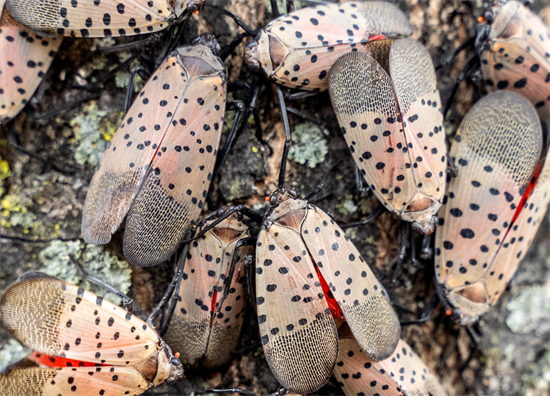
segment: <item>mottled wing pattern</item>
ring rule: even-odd
[[[281,385],[293,392],[301,394],[308,394],[318,389],[326,383],[332,374],[338,353],[338,344],[337,331],[319,281],[316,275],[313,263],[299,234],[292,229],[273,223],[268,229],[262,230],[259,236],[256,251],[256,279],[258,320],[262,343],[268,364]]]
[[[62,41],[62,38],[49,38],[41,36],[14,20],[6,10],[2,13],[3,7],[0,3],[0,125],[4,124],[17,115],[27,103],[43,79]]]
[[[25,25],[33,29],[50,33],[76,37],[110,37],[127,36],[158,31],[166,28],[175,17],[173,7],[168,1],[164,0],[7,0],[7,7],[15,18]]]
[[[407,144],[413,172],[417,181],[416,189],[421,196],[434,200],[433,214],[436,214],[445,191],[446,169],[447,164],[446,155],[445,134],[441,104],[434,67],[430,55],[424,46],[415,40],[409,39],[400,39],[395,41],[391,47],[389,61],[390,75],[394,85],[405,130],[404,136]]]
[[[175,312],[164,338],[169,345],[181,354],[182,363],[187,366],[199,365],[204,368],[212,368],[227,362],[232,351],[238,342],[246,305],[245,281],[243,263],[243,258],[253,250],[250,246],[241,248],[229,292],[221,308],[219,302],[223,294],[224,281],[228,275],[231,262],[235,253],[235,245],[245,234],[246,226],[239,222],[243,229],[235,230],[231,223],[237,220],[227,219],[197,241],[192,242],[189,248]],[[218,230],[227,231],[237,231],[229,243],[225,243],[217,235]]]
[[[386,1],[348,2],[339,4],[335,3],[305,8],[280,17],[269,23],[266,27],[266,31],[273,33],[287,46],[294,49],[308,49],[318,47],[327,47],[332,45],[359,43],[369,39],[371,35],[380,36],[408,36],[412,34],[412,27],[406,15],[394,5]]]
[[[312,205],[308,205],[308,212],[302,226],[302,235],[309,252],[327,283],[338,303],[355,337],[369,356],[376,360],[383,360],[392,354],[400,337],[400,323],[383,287],[378,281],[367,264],[353,244],[337,224],[322,210]]]
[[[176,55],[172,54],[164,61],[139,94],[102,158],[98,169],[91,182],[83,211],[82,234],[87,243],[104,244],[110,241],[111,234],[115,232],[126,215],[144,179],[157,152],[166,145],[166,136],[171,133],[179,133],[184,127],[173,115],[183,107],[181,94],[185,95],[189,77],[178,63]]]
[[[497,300],[500,294],[514,275],[521,262],[528,250],[546,213],[550,199],[550,162],[547,156],[544,166],[540,175],[536,181],[536,185],[532,193],[523,206],[513,225],[508,231],[508,233],[489,270],[503,274],[503,279],[499,280],[496,276],[490,277],[487,281],[487,291],[489,296],[489,300],[493,303]]]
[[[515,15],[510,20],[500,36],[489,41],[488,48],[482,47],[481,55],[482,71],[488,91],[505,90],[515,92],[530,100],[537,110],[541,119],[546,122],[550,122],[550,31],[539,18],[519,2],[510,2],[502,7],[516,8]]]
[[[157,332],[135,316],[94,294],[78,287],[41,274],[31,273],[25,275],[8,289],[2,298],[0,305],[0,313],[3,324],[17,340],[27,347],[41,353],[90,362],[122,366],[134,366],[146,360],[158,350],[160,340]]]
[[[124,254],[131,263],[143,265],[153,265],[168,259],[182,239],[189,225],[197,220],[203,207],[209,189],[223,125],[226,94],[225,77],[222,72],[218,75],[196,78],[191,81],[183,92],[173,91],[180,101],[174,112],[168,110],[159,116],[165,118],[170,122],[147,175],[128,213],[124,243]]]
[[[0,374],[0,395],[5,396],[40,396],[93,395],[108,395],[112,396],[137,395],[144,393],[150,386],[138,370],[128,367],[78,367],[61,369],[45,368],[30,368],[10,370],[8,374]]]
[[[415,178],[402,124],[395,92],[390,77],[379,63],[369,55],[361,53],[350,53],[339,59],[330,71],[329,89],[332,103],[342,131],[356,164],[376,196],[388,210],[399,215],[413,196],[420,181]]]
[[[507,284],[498,263],[493,263],[498,251],[508,242],[505,238],[520,203],[521,197],[530,180],[540,155],[542,143],[541,128],[534,108],[524,99],[517,94],[500,92],[488,96],[476,104],[464,119],[457,133],[450,155],[458,169],[458,176],[450,181],[442,209],[437,230],[435,260],[437,281],[444,286],[446,295],[453,305],[460,304],[455,300],[469,300],[483,305],[473,309],[487,309],[488,298],[485,283],[494,276],[500,283],[500,293]]]
[[[419,395],[446,396],[446,392],[437,379],[430,371],[424,363],[406,342],[400,340],[394,353],[384,361],[376,362],[363,353],[356,341],[352,338],[342,338],[340,342],[340,354],[335,372],[335,376],[346,396],[362,394],[366,396],[392,396]]]

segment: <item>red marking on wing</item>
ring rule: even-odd
[[[327,299],[326,300],[331,311],[333,317],[345,320],[344,316],[336,300],[326,281],[318,269],[317,265],[313,265],[315,266],[315,270],[320,281],[323,292]]]
[[[29,357],[32,360],[41,365],[48,367],[56,368],[71,367],[94,367],[99,365],[104,366],[110,366],[105,364],[100,364],[65,358],[60,357],[38,353],[33,351]]]

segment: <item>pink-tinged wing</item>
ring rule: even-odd
[[[6,291],[0,303],[0,313],[3,324],[20,343],[40,353],[76,360],[104,364],[130,367],[146,361],[152,355],[158,352],[160,339],[157,333],[140,319],[108,301],[90,292],[40,273],[27,273]]]
[[[486,288],[487,283],[493,277],[504,281],[497,263],[493,263],[497,254],[507,242],[507,235],[525,190],[533,174],[541,152],[542,140],[540,123],[533,107],[519,95],[507,92],[498,92],[490,95],[478,102],[465,117],[457,133],[450,155],[458,169],[458,176],[450,181],[440,216],[436,237],[436,278],[449,302],[464,314],[462,321],[473,320],[488,309],[490,303]]]
[[[18,368],[10,370],[8,374],[0,374],[0,393],[4,396],[42,396],[95,395],[108,395],[112,396],[137,395],[144,393],[151,386],[137,369],[129,367],[81,367],[57,369],[33,367],[35,368]]]
[[[409,22],[407,16],[394,5],[388,2],[381,1],[355,2],[351,1],[340,4],[330,4],[308,7],[280,17],[270,23],[266,27],[266,31],[272,33],[286,46],[293,49],[307,49],[319,47],[326,47],[344,43],[357,44],[369,40],[371,36],[408,36],[412,34],[412,27]]]
[[[2,14],[3,7],[0,3],[0,125],[5,124],[22,110],[36,90],[44,77],[62,41],[62,38],[47,38],[37,34],[14,20],[5,8]]]
[[[482,71],[486,86],[489,91],[505,90],[515,92],[527,98],[536,108],[542,121],[550,122],[550,32],[548,27],[534,14],[519,2],[510,2],[502,6],[502,15],[513,15],[500,35],[489,40],[490,44],[486,46],[482,46],[480,55]]]
[[[7,0],[6,3],[9,10],[18,21],[32,29],[49,33],[75,37],[109,37],[128,36],[158,31],[166,28],[175,18],[173,6],[166,0],[70,0],[47,1],[36,0]]]
[[[407,205],[415,195],[419,181],[413,170],[413,166],[402,123],[397,100],[391,79],[380,63],[369,55],[357,52],[345,55],[336,62],[330,73],[329,90],[333,106],[341,128],[356,164],[376,196],[387,209],[398,215],[404,213]],[[371,43],[376,50],[381,46],[389,46],[391,41]],[[381,49],[381,53],[387,52]]]
[[[394,353],[384,361],[376,362],[368,357],[353,338],[342,338],[340,342],[340,352],[337,365],[334,374],[346,396],[362,394],[366,396],[395,396],[418,395],[446,396],[447,394],[437,379],[430,371],[424,363],[406,342],[400,340]]]
[[[132,202],[143,182],[157,151],[162,147],[166,136],[173,133],[184,133],[184,127],[173,114],[184,106],[183,97],[187,92],[189,77],[179,63],[176,56],[170,56],[162,64],[144,87],[127,114],[101,161],[98,169],[91,182],[83,212],[82,233],[87,243],[104,244],[110,241],[111,234],[115,232],[126,215]],[[173,122],[179,122],[174,127]]]
[[[238,241],[249,235],[245,225],[233,217],[225,220],[202,237],[190,244],[180,288],[180,292],[174,314],[164,338],[170,346],[181,354],[182,363],[186,366],[199,366],[203,368],[213,368],[228,362],[238,342],[247,301],[245,287],[245,278],[243,260],[246,255],[252,253],[252,248],[248,246],[239,249],[239,258],[236,264],[229,292],[220,309],[219,304],[224,292],[224,281],[228,275],[232,259],[236,253],[235,248]]]
[[[422,211],[428,211],[431,216],[435,215],[439,209],[445,189],[447,163],[446,158],[445,130],[443,124],[442,104],[437,86],[435,71],[430,55],[424,46],[412,39],[399,39],[392,44],[389,59],[390,75],[394,86],[405,131],[404,135],[412,167],[412,172],[417,183],[416,188],[416,197],[409,204],[409,210],[402,215],[411,221],[416,220]]]
[[[308,212],[302,226],[302,235],[309,252],[327,283],[355,337],[369,356],[377,361],[385,359],[393,353],[400,336],[400,323],[383,287],[378,281],[358,251],[339,226],[322,210],[312,205],[308,205]]]
[[[183,238],[189,226],[198,219],[209,189],[223,125],[226,95],[225,75],[221,72],[216,75],[197,78],[191,81],[184,92],[176,95],[183,95],[183,101],[171,116],[164,114],[173,124],[168,126],[165,137],[160,145],[142,186],[133,203],[128,215],[124,240],[124,254],[131,263],[141,265],[154,265],[168,259]]]
[[[256,250],[256,279],[258,320],[262,343],[268,364],[276,378],[287,389],[298,394],[308,394],[318,389],[326,383],[332,374],[338,353],[338,340],[336,327],[315,270],[314,265],[299,234],[290,228],[273,223],[269,228],[260,232]]]
[[[498,252],[489,270],[490,272],[494,271],[495,275],[488,278],[487,283],[487,292],[489,297],[489,301],[494,305],[514,275],[534,239],[542,220],[544,219],[550,200],[550,162],[547,157],[544,166],[540,175],[536,181],[536,185],[532,193],[524,204],[519,215],[508,232],[500,250]]]

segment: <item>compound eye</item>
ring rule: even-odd
[[[269,203],[272,205],[276,205],[277,203],[277,197],[275,196],[271,196],[269,200]]]
[[[175,357],[172,357],[171,359],[171,363],[174,365],[178,365],[181,364],[180,360]]]

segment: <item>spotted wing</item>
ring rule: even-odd
[[[481,304],[478,309],[487,309],[486,305],[489,301],[485,284],[493,277],[501,283],[500,292],[505,288],[504,276],[494,258],[507,242],[507,236],[513,220],[540,156],[542,141],[540,124],[534,108],[519,95],[507,92],[501,92],[487,96],[472,108],[461,124],[450,153],[451,157],[458,168],[458,176],[450,181],[445,202],[440,212],[439,226],[436,235],[436,276],[438,283],[444,285],[445,293],[453,305],[473,302]]]
[[[489,47],[481,46],[480,56],[482,71],[486,86],[489,91],[505,90],[515,92],[530,100],[537,110],[542,121],[550,123],[550,32],[548,27],[534,14],[519,2],[511,2],[503,7],[516,7],[514,14],[501,36],[494,39]]]
[[[437,213],[445,191],[446,171],[447,162],[446,157],[445,130],[443,124],[443,118],[441,102],[434,67],[430,55],[424,46],[414,39],[398,39],[391,46],[389,61],[390,75],[394,85],[405,132],[404,137],[406,141],[413,173],[416,184],[417,193],[423,197],[430,199],[434,202],[433,214]]]
[[[293,392],[301,394],[308,394],[318,389],[326,383],[332,374],[338,353],[338,342],[336,328],[326,301],[312,261],[299,234],[291,229],[275,223],[259,234],[256,252],[256,279],[258,320],[262,343],[268,364],[281,385]]]
[[[363,43],[374,35],[377,40],[381,37],[408,36],[412,35],[412,27],[408,20],[407,16],[394,5],[388,2],[382,1],[356,2],[352,1],[339,4],[318,5],[314,7],[308,7],[280,17],[273,21],[266,27],[266,31],[271,32],[288,47],[296,49],[308,49],[316,47],[327,47],[344,43],[353,44]]]
[[[22,395],[31,396],[62,396],[79,394],[120,396],[125,395],[138,395],[144,393],[151,385],[146,381],[137,369],[129,367],[83,367],[56,369],[36,368],[13,369],[7,374],[0,374],[0,393],[4,396],[18,396]]]
[[[329,80],[329,90],[333,106],[344,137],[349,147],[356,164],[376,196],[389,211],[400,214],[414,195],[418,182],[412,170],[412,162],[408,149],[402,124],[397,100],[391,79],[379,62],[369,55],[357,52],[345,55],[337,61],[331,70]],[[371,44],[389,46],[389,42]]]
[[[158,31],[166,28],[175,17],[173,7],[165,0],[45,0],[7,0],[6,3],[9,10],[18,21],[32,29],[49,33],[75,37],[110,37],[127,36]]]
[[[546,213],[550,199],[550,162],[547,156],[544,166],[540,175],[535,182],[536,184],[532,193],[522,206],[521,210],[513,224],[509,229],[501,248],[498,252],[489,269],[489,273],[495,271],[495,276],[489,277],[487,281],[487,290],[490,302],[494,304],[514,275],[532,243]],[[502,273],[503,275],[502,279],[499,279]]]
[[[123,121],[101,161],[98,169],[91,182],[83,212],[82,233],[87,243],[104,244],[110,241],[111,234],[115,232],[126,215],[146,176],[154,157],[164,145],[165,137],[172,133],[179,133],[184,127],[173,115],[184,106],[182,95],[185,95],[189,77],[180,73],[185,73],[177,62],[177,58],[173,55],[166,59],[144,87]],[[172,124],[178,122],[177,126]]]
[[[160,340],[157,332],[135,316],[90,292],[40,273],[29,273],[24,275],[5,292],[0,304],[0,313],[3,324],[21,344],[40,353],[76,360],[122,366],[133,366],[145,361],[158,350]]]
[[[29,101],[44,77],[62,41],[62,38],[48,38],[37,34],[14,20],[5,8],[2,14],[3,5],[0,5],[0,107],[0,125],[4,124],[17,115]]]
[[[228,295],[220,309],[218,304],[223,294],[224,281],[228,274],[235,250],[236,240],[227,245],[223,244],[212,232],[208,232],[200,239],[190,244],[175,312],[164,338],[173,349],[180,352],[182,363],[187,366],[200,366],[204,368],[216,367],[227,362],[238,341],[246,304],[246,299],[243,257],[252,251],[250,247],[241,248]]]
[[[366,396],[392,396],[419,395],[446,396],[446,392],[437,379],[430,371],[424,363],[406,342],[400,340],[394,353],[386,359],[380,362],[373,361],[362,351],[356,341],[352,338],[342,338],[340,342],[340,354],[335,372],[335,376],[346,396],[362,394]]]
[[[202,209],[209,189],[223,125],[226,94],[225,77],[222,72],[217,75],[192,79],[184,93],[174,93],[183,96],[183,101],[170,116],[163,114],[172,124],[167,127],[166,134],[157,152],[142,186],[133,203],[128,215],[124,240],[124,254],[131,263],[141,265],[154,265],[168,259],[182,239],[189,226],[197,220]]]
[[[307,215],[302,226],[302,235],[310,254],[335,297],[342,312],[355,337],[369,356],[376,360],[383,360],[392,354],[400,337],[400,323],[383,287],[378,281],[356,248],[337,224],[324,212],[313,205],[309,205]]]

